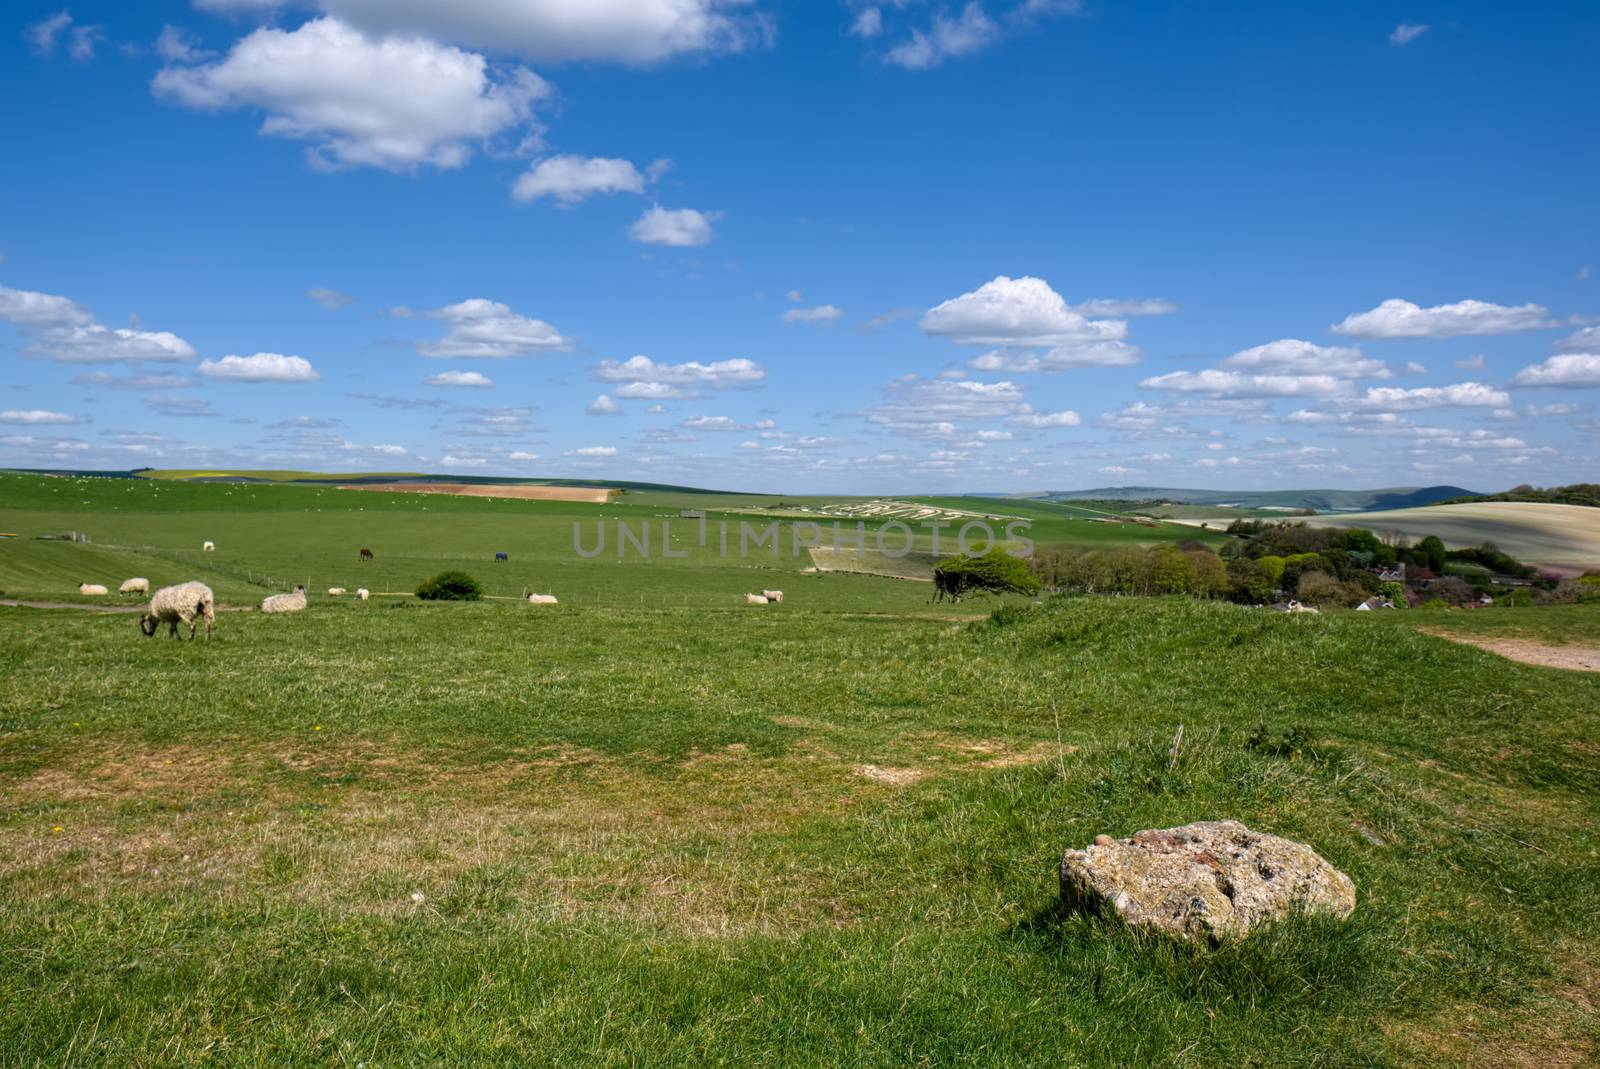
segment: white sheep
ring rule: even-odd
[[[124,581],[119,588],[119,594],[130,594],[134,593],[145,594],[149,593],[149,579],[142,578],[131,578]]]
[[[336,597],[344,595],[347,592],[345,587],[331,587],[327,589],[327,595]]]
[[[215,543],[209,540],[204,542],[202,548],[204,552],[213,552],[215,549]]]
[[[762,594],[746,593],[746,604],[751,605],[764,605],[769,603],[769,599]]]
[[[355,595],[357,599],[365,601],[369,599],[370,593],[367,588],[358,588]]]
[[[214,618],[214,598],[212,590],[204,583],[193,581],[159,589],[152,597],[148,611],[140,619],[140,629],[148,637],[154,636],[161,621],[170,624],[169,634],[179,639],[178,628],[180,622],[189,623],[191,641],[195,636],[197,618],[203,618],[208,640],[211,635]]]
[[[530,593],[527,597],[528,603],[536,605],[551,605],[558,604],[558,599],[553,595],[534,593]]]
[[[774,603],[782,603],[784,595],[782,590],[764,590],[761,595],[766,597],[769,602]]]
[[[85,583],[80,584],[78,591],[80,595],[97,596],[108,595],[108,590],[106,586],[98,584]]]
[[[272,595],[263,600],[261,604],[261,611],[268,614],[279,613],[290,613],[304,610],[307,605],[306,594],[303,586],[297,586],[293,593]]]

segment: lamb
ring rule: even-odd
[[[769,599],[762,594],[746,593],[746,604],[751,605],[764,605],[769,603]]]
[[[369,599],[370,593],[367,588],[358,588],[355,595],[357,599],[365,601]]]
[[[784,595],[782,590],[763,590],[761,595],[767,598],[769,602],[776,603],[782,603]]]
[[[78,591],[80,595],[97,596],[108,595],[108,590],[106,586],[98,584],[85,583],[80,584]]]
[[[209,540],[204,542],[202,548],[204,552],[213,552],[215,549],[215,543]]]
[[[329,587],[327,590],[327,595],[336,597],[344,595],[347,592],[345,587]]]
[[[534,593],[529,593],[527,599],[530,604],[539,605],[551,605],[558,604],[558,599],[553,595]]]
[[[263,600],[261,604],[261,611],[268,614],[297,612],[305,609],[307,605],[306,594],[303,586],[296,586],[294,593],[272,595]]]
[[[196,618],[204,618],[207,639],[211,637],[214,618],[214,599],[212,590],[205,584],[197,581],[192,581],[182,584],[158,589],[152,598],[148,610],[140,619],[141,632],[147,637],[153,637],[161,621],[170,624],[169,634],[181,640],[178,630],[179,622],[189,623],[191,641],[195,638]]]
[[[122,583],[118,593],[125,594],[137,593],[146,595],[149,591],[149,580],[145,578],[130,578]]]

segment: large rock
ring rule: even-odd
[[[1305,844],[1253,831],[1233,820],[1198,822],[1176,828],[1140,831],[1128,839],[1114,840],[1102,834],[1087,849],[1066,851],[1060,869],[1062,901],[1076,906],[1111,910],[1131,925],[1151,927],[1187,938],[1219,939],[1246,935],[1256,926],[1283,916],[1296,906],[1346,919],[1355,909],[1355,889],[1352,881]]]

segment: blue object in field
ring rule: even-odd
[[[496,552],[495,559],[498,562],[508,561],[508,553],[501,551],[503,552]]]

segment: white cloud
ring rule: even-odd
[[[0,286],[0,320],[14,323],[32,338],[32,343],[26,351],[63,363],[180,362],[191,360],[197,355],[186,341],[168,332],[154,332],[128,328],[108,328],[95,322],[89,312],[68,298]]]
[[[494,381],[481,373],[473,371],[450,370],[433,375],[424,380],[425,384],[438,387],[453,387],[486,389],[495,387]]]
[[[617,448],[610,446],[589,446],[567,451],[565,455],[570,457],[595,458],[615,457],[618,453]]]
[[[872,317],[865,321],[862,325],[862,329],[870,331],[878,330],[902,319],[910,318],[916,314],[915,309],[902,307],[893,309]]]
[[[570,206],[594,195],[620,193],[643,193],[645,186],[645,177],[630,161],[623,159],[558,155],[539,160],[517,179],[512,190],[513,199],[528,203],[543,197],[552,197],[564,206]]]
[[[193,385],[193,380],[182,374],[153,374],[118,376],[105,372],[85,372],[73,377],[72,383],[78,385],[101,386],[118,389],[139,390],[161,390],[182,389]]]
[[[539,454],[523,451],[513,451],[508,454],[508,460],[519,461],[534,461],[540,459]]]
[[[74,61],[87,62],[93,58],[95,49],[105,36],[103,27],[97,24],[75,24],[69,12],[65,10],[26,27],[23,35],[37,54],[47,56],[53,54],[58,44],[64,39],[68,54]]]
[[[485,57],[419,37],[371,38],[334,18],[319,18],[289,32],[265,26],[239,41],[222,61],[198,66],[167,66],[151,82],[155,94],[194,109],[258,108],[268,113],[260,133],[312,142],[307,158],[320,167],[374,166],[405,171],[423,165],[452,169],[465,164],[475,146],[530,120],[533,106],[550,95],[550,86],[530,70],[514,68],[497,81],[490,77]]]
[[[744,357],[706,363],[694,361],[677,364],[657,362],[641,354],[622,362],[603,360],[593,368],[593,376],[600,381],[626,383],[634,386],[697,387],[721,389],[752,385],[765,379],[765,369],[758,363]],[[647,397],[683,396],[682,392],[642,389],[630,392],[625,388],[614,391],[618,396]]]
[[[977,423],[999,424],[1017,416],[1033,414],[1025,400],[1026,391],[1012,382],[983,383],[969,380],[927,379],[908,374],[892,381],[884,388],[885,400],[865,409],[862,413],[868,422],[905,437],[938,440],[961,440],[972,436],[962,426]]]
[[[1383,362],[1366,358],[1357,347],[1322,346],[1298,339],[1282,339],[1235,353],[1220,362],[1220,367],[1256,373],[1325,376],[1344,379],[1373,378],[1388,378],[1392,374]]]
[[[1141,354],[1138,348],[1122,341],[1089,341],[1056,346],[1042,353],[1004,349],[990,351],[970,360],[969,366],[980,371],[1019,373],[1050,372],[1097,366],[1133,366],[1140,362]]]
[[[1036,412],[1024,404],[1023,410],[1007,421],[1010,425],[1032,429],[1042,429],[1079,426],[1082,420],[1077,412],[1069,410],[1054,412]],[[979,437],[983,436],[984,432],[980,432]]]
[[[1402,299],[1388,299],[1368,312],[1352,314],[1331,328],[1334,333],[1359,338],[1444,338],[1463,335],[1493,335],[1540,328],[1554,325],[1548,310],[1538,305],[1505,306],[1476,300],[1469,300],[1426,308]]]
[[[630,382],[622,384],[612,391],[618,397],[626,399],[644,400],[687,399],[700,396],[694,391],[662,382]]]
[[[187,29],[172,25],[164,25],[155,42],[155,53],[163,61],[169,63],[198,63],[210,57],[214,54],[200,47],[197,38]]]
[[[703,212],[693,209],[668,210],[656,205],[646,211],[629,229],[629,235],[635,242],[673,247],[695,247],[707,244],[716,237],[711,224],[721,217],[721,212]]]
[[[322,287],[313,287],[306,292],[306,296],[319,304],[324,308],[331,311],[340,310],[355,303],[355,298],[345,293]]]
[[[1486,366],[1486,358],[1480,354],[1470,357],[1457,360],[1453,362],[1453,366],[1459,370],[1476,371],[1484,370]]]
[[[221,414],[213,409],[210,402],[204,398],[160,395],[145,398],[145,404],[164,416],[183,418],[218,418]]]
[[[981,4],[974,0],[965,5],[957,16],[952,18],[942,12],[935,14],[928,28],[913,30],[909,38],[891,48],[885,58],[887,62],[913,71],[936,68],[949,59],[971,54],[994,43],[1000,36],[1000,29],[984,12]]]
[[[1219,369],[1207,369],[1197,372],[1180,371],[1144,379],[1138,384],[1140,388],[1184,392],[1196,392],[1222,398],[1332,397],[1349,392],[1348,382],[1330,375],[1251,374]]]
[[[1477,382],[1466,382],[1439,387],[1398,388],[1390,387],[1376,387],[1367,389],[1357,403],[1359,407],[1395,411],[1460,407],[1510,407],[1511,397],[1505,392]]]
[[[611,397],[603,393],[596,397],[586,409],[589,415],[622,415],[622,409]]]
[[[1072,311],[1085,316],[1113,317],[1148,316],[1161,316],[1173,314],[1180,310],[1176,303],[1162,299],[1100,299],[1088,300],[1071,306]]]
[[[881,10],[875,6],[869,6],[857,12],[853,20],[849,31],[851,35],[868,39],[875,38],[881,35],[883,28]]]
[[[1392,46],[1399,47],[1407,45],[1426,33],[1430,29],[1429,25],[1402,22],[1398,24],[1389,36],[1388,40]]]
[[[0,423],[30,425],[55,425],[74,424],[80,422],[78,418],[67,414],[38,409],[30,410],[10,410],[0,411]]]
[[[479,467],[487,465],[487,458],[479,457],[459,457],[448,454],[441,458],[440,462],[443,466],[452,468],[467,467]]]
[[[692,430],[724,432],[745,431],[751,429],[728,416],[716,416],[698,415],[686,418],[680,423],[684,428]]]
[[[595,59],[649,64],[684,54],[737,51],[765,40],[767,23],[759,14],[727,10],[744,6],[724,0],[449,0],[318,0],[328,12],[374,32],[419,34],[485,49],[515,53],[532,59],[556,61]]]
[[[1590,326],[1579,330],[1572,334],[1556,342],[1553,347],[1558,352],[1600,352],[1600,326]]]
[[[974,291],[946,301],[924,313],[920,326],[928,334],[947,337],[960,344],[1019,347],[1064,345],[1077,342],[1119,340],[1125,336],[1126,324],[1117,320],[1091,320],[1071,310],[1064,301],[1044,280],[1032,277],[1012,278],[999,276]]]
[[[801,308],[789,309],[782,314],[782,321],[787,324],[800,323],[817,323],[830,324],[836,322],[843,314],[841,310],[832,304],[825,304],[809,309]]]
[[[1572,352],[1555,355],[1539,363],[1523,368],[1512,381],[1512,385],[1526,387],[1600,387],[1600,352],[1590,353]]]
[[[473,298],[425,313],[428,317],[442,320],[449,324],[445,337],[438,340],[419,344],[416,349],[423,356],[440,359],[463,358],[502,359],[542,353],[570,351],[576,340],[564,336],[546,322],[516,314],[505,304],[480,298]]]
[[[196,370],[201,376],[226,381],[252,383],[305,383],[319,380],[320,376],[310,362],[300,356],[261,352],[250,356],[228,355],[219,361],[203,360]]]

